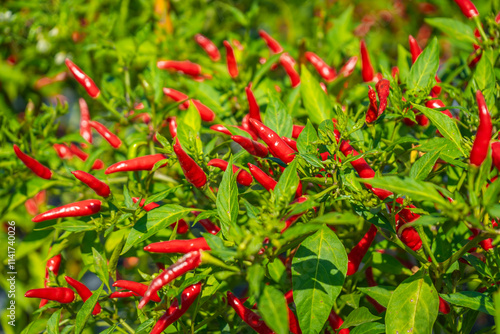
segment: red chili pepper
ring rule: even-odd
[[[365,41],[361,39],[360,46],[362,61],[362,77],[364,82],[370,82],[374,80],[375,74],[373,67],[371,63],[366,45]]]
[[[86,74],[76,65],[70,60],[66,59],[65,61],[66,65],[77,81],[81,85],[82,85],[87,92],[92,98],[96,98],[100,95],[100,91],[92,79]]]
[[[32,289],[27,291],[24,296],[28,298],[41,298],[62,303],[69,303],[73,302],[75,297],[74,292],[70,288],[62,287],[51,287],[47,288]]]
[[[68,276],[65,276],[65,279],[69,285],[73,287],[77,292],[84,302],[89,299],[92,295],[92,293],[89,288],[82,283]],[[92,314],[95,315],[99,314],[101,311],[101,307],[99,303],[97,302],[93,310]]]
[[[94,163],[91,169],[94,170],[99,170],[103,168],[104,168],[104,164],[101,159],[96,159],[94,162]]]
[[[89,199],[82,201],[73,203],[61,206],[47,211],[34,217],[32,221],[37,223],[40,222],[59,218],[74,217],[78,217],[91,215],[95,214],[99,212],[101,208],[101,200]]]
[[[492,126],[491,117],[486,104],[484,97],[479,89],[476,93],[476,98],[478,106],[479,112],[479,124],[477,132],[476,137],[473,144],[470,156],[470,163],[475,166],[479,167],[483,162],[487,155],[490,144],[490,140],[492,133]]]
[[[450,311],[450,306],[448,302],[447,302],[439,296],[439,312],[440,312],[444,314],[448,314]]]
[[[136,295],[140,296],[144,296],[148,288],[148,285],[132,281],[122,280],[118,280],[111,286],[121,288],[129,290],[135,294]],[[151,296],[151,300],[155,302],[161,302],[161,298],[156,294]]]
[[[459,7],[462,12],[466,17],[470,19],[480,15],[479,14],[477,10],[477,9],[473,3],[469,0],[454,0],[455,2]]]
[[[240,168],[232,164],[233,174],[239,173],[237,175],[237,182],[245,186],[250,186],[253,181],[252,177],[249,173],[242,169],[240,171]],[[213,159],[208,162],[207,166],[213,166],[222,169],[224,172],[227,168],[228,164],[228,162],[221,159]]]
[[[68,159],[72,158],[73,155],[69,147],[63,144],[59,144],[55,143],[57,144],[53,144],[53,147],[56,151],[58,155],[61,159]]]
[[[331,82],[335,79],[337,75],[335,69],[326,64],[319,56],[312,52],[305,52],[305,56],[308,61],[315,67],[317,71],[327,82]]]
[[[261,119],[260,110],[259,106],[251,89],[252,83],[249,83],[247,87],[245,89],[247,98],[249,105],[249,117],[255,119],[259,121],[263,121]]]
[[[189,230],[189,226],[185,221],[184,219],[180,219],[179,221],[174,224],[169,225],[173,230],[177,225],[177,233],[180,234],[184,234],[188,232]],[[153,202],[148,204],[144,206],[145,200],[146,199],[142,199],[139,205],[141,207],[147,212],[159,207],[160,205],[156,203]],[[136,203],[139,201],[139,197],[132,197],[133,202]]]
[[[176,117],[174,116],[170,116],[172,117],[168,117],[167,120],[169,128],[169,131],[172,138],[175,138],[177,135],[177,128]]]
[[[44,179],[51,179],[52,175],[52,171],[47,167],[41,164],[41,163],[22,152],[16,144],[14,144],[14,151],[16,155],[25,165],[27,167],[36,175]]]
[[[281,137],[284,142],[291,148],[296,152],[298,152],[297,143],[296,141],[289,138],[282,136],[284,137]]]
[[[259,30],[259,34],[262,39],[264,39],[268,47],[272,53],[281,53],[283,50],[282,46],[266,32],[263,30]]]
[[[160,161],[167,158],[162,154],[154,154],[152,155],[148,155],[127,160],[116,163],[110,166],[106,169],[105,174],[110,174],[120,172],[138,171],[147,170],[152,170],[155,164]],[[162,167],[166,166],[167,164],[166,162]]]
[[[109,298],[126,298],[134,296],[139,296],[138,294],[132,291],[128,291],[124,289],[113,292],[109,296]]]
[[[155,278],[153,279],[138,306],[140,310],[146,305],[153,295],[157,294],[160,289],[178,277],[179,277],[187,272],[196,268],[202,263],[202,251],[198,250],[187,253],[182,257],[174,264],[169,267]]]
[[[229,42],[225,40],[223,43],[226,49],[226,59],[228,71],[231,77],[234,78],[238,76],[238,69],[237,64],[232,46]]]
[[[206,122],[212,122],[215,118],[216,116],[214,112],[209,108],[198,100],[193,100],[193,102],[200,115],[201,119]]]
[[[375,225],[371,224],[370,228],[356,246],[354,246],[348,255],[348,266],[347,275],[349,276],[355,274],[358,269],[361,262],[363,258],[367,252],[377,233],[377,229]]]
[[[153,202],[148,204],[149,205],[144,206],[145,200],[146,199],[142,199],[139,205],[141,207],[147,212],[148,212],[160,206],[159,204]],[[132,197],[133,202],[136,203],[140,200],[139,199],[138,197]]]
[[[207,54],[213,61],[217,61],[220,60],[221,56],[219,51],[215,44],[209,39],[206,37],[200,34],[196,34],[194,38],[197,43],[202,47]]]
[[[287,304],[288,315],[289,327],[290,332],[291,332],[294,334],[302,334],[302,333],[298,320],[296,316]]]
[[[283,67],[290,79],[292,88],[293,88],[297,87],[300,83],[300,77],[299,73],[295,70],[294,65],[295,67],[295,60],[287,53],[283,53],[280,57],[280,63]]]
[[[358,58],[357,56],[354,56],[348,59],[348,60],[340,70],[339,73],[345,77],[346,77],[350,76],[353,72],[355,68]]]
[[[92,134],[90,124],[90,116],[88,107],[86,101],[82,98],[79,99],[80,115],[80,133],[83,138],[92,145]]]
[[[243,304],[235,295],[228,290],[227,297],[228,305],[232,307],[235,311],[237,315],[255,331],[260,334],[264,333],[265,334],[270,333],[268,334],[274,333],[257,314],[246,307]]]
[[[186,253],[198,250],[211,250],[206,241],[204,237],[199,237],[199,238],[183,240],[172,240],[160,242],[152,243],[144,247],[144,251],[155,253]]]
[[[187,75],[193,76],[195,77],[201,75],[201,67],[199,64],[193,63],[189,61],[180,61],[166,60],[162,60],[157,62],[157,68],[165,70],[172,70],[181,72]]]
[[[62,258],[60,254],[57,255],[49,259],[46,264],[45,273],[44,287],[46,288],[49,286],[47,286],[50,281],[50,275],[49,273],[51,270],[56,277],[58,275],[61,261],[61,257]],[[48,299],[41,299],[39,307],[40,308],[47,304]]]
[[[207,177],[202,168],[183,150],[177,137],[176,138],[176,142],[173,146],[174,151],[178,159],[185,176],[188,181],[196,187],[199,188],[203,187],[207,182]]]
[[[329,315],[328,320],[329,323],[332,329],[334,329],[336,333],[337,332],[336,330],[341,327],[344,322],[342,318],[332,309]],[[339,331],[338,330],[338,334],[349,334],[349,329],[343,329]]]
[[[390,84],[389,80],[384,79],[380,79],[376,84],[376,88],[378,97],[379,98],[378,115],[379,116],[384,112],[387,106],[387,99],[390,93]]]
[[[181,305],[179,309],[177,298],[176,300],[175,298],[171,305],[161,317],[160,317],[150,333],[151,334],[160,334],[170,325],[179,319],[189,308],[194,302],[200,293],[201,291],[201,283],[197,283],[188,287],[182,292],[181,297]]]
[[[89,155],[81,150],[79,147],[72,143],[69,148],[71,152],[72,153],[77,156],[80,160],[85,161],[87,160]]]
[[[118,148],[120,147],[122,143],[120,139],[102,124],[96,121],[90,121],[90,126],[96,130],[113,148]]]
[[[412,63],[414,63],[422,51],[415,38],[411,35],[409,35],[409,40],[410,50],[412,58]]]
[[[249,138],[241,136],[231,136],[232,139],[241,146],[248,152],[252,155],[255,156],[264,158],[268,155],[269,151],[266,146],[263,145]]]
[[[366,116],[365,120],[367,123],[371,123],[375,121],[378,117],[378,113],[377,109],[378,109],[376,97],[376,93],[375,92],[371,86],[369,86],[368,96],[369,100],[369,107]]]
[[[241,122],[241,126],[238,126],[236,127],[242,129],[251,135],[252,139],[257,140],[258,138],[257,136],[253,130],[251,125],[249,121],[251,117],[250,118],[250,114],[248,114],[244,116]]]
[[[294,215],[293,215],[286,219],[284,228],[281,230],[281,234],[282,233],[288,229],[291,225],[301,217],[304,213],[299,213]],[[306,201],[307,199],[307,197],[305,197],[301,196],[289,204],[300,203],[302,203]]]
[[[84,183],[93,190],[94,190],[97,195],[104,197],[108,197],[110,194],[110,188],[107,184],[88,173],[81,171],[75,171],[71,173],[79,180]]]
[[[301,132],[302,132],[305,127],[306,126],[298,125],[293,125],[292,137],[296,139],[298,138]]]
[[[232,134],[225,126],[218,124],[210,126],[210,129],[224,134],[229,135],[231,136]]]
[[[405,228],[400,234],[399,232],[400,228],[404,225],[412,222],[420,218],[420,215],[412,212],[409,208],[415,208],[414,204],[402,209],[399,213],[395,215],[396,229],[399,235],[402,242],[415,251],[419,250],[422,246],[422,241],[417,231],[413,227]],[[403,204],[403,198],[396,198],[396,203]],[[390,212],[392,206],[387,205]]]
[[[295,157],[295,151],[282,140],[278,135],[278,134],[260,122],[254,119],[249,120],[253,127],[256,131],[258,136],[267,144],[272,155],[280,159],[287,164],[293,161]]]
[[[426,102],[426,107],[434,109],[441,108],[445,107],[444,103],[440,100],[438,99],[434,99],[436,100],[430,100]],[[451,118],[453,118],[452,114],[451,113],[448,109],[444,109],[446,110],[441,110],[441,112]]]
[[[367,282],[369,287],[377,286],[373,276],[373,272],[372,267],[368,267],[365,271],[365,274]],[[366,299],[374,306],[378,313],[380,313],[384,312],[386,308],[378,303],[376,300],[369,296],[366,296]]]
[[[257,182],[261,184],[265,189],[269,191],[274,189],[277,183],[277,182],[256,166],[250,163],[248,163],[248,165],[250,172]]]
[[[500,142],[492,142],[491,144],[492,156],[493,164],[500,172]]]
[[[187,95],[176,90],[171,88],[165,88],[164,86],[163,91],[164,95],[165,95],[177,102],[184,101],[184,102],[179,105],[179,109],[183,110],[188,108],[190,103],[189,102],[189,98]]]

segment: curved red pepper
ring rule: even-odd
[[[332,329],[336,330],[341,327],[344,322],[342,318],[332,309],[328,318],[328,321]],[[338,330],[338,334],[349,334],[349,329],[343,329],[339,331]]]
[[[240,318],[259,334],[272,334],[273,332],[258,315],[243,305],[243,303],[232,293],[228,290],[227,297],[228,305],[232,307]]]
[[[128,291],[124,289],[121,290],[117,291],[116,291],[110,294],[109,297],[110,298],[126,298],[134,296],[139,296],[138,294],[133,292],[134,291]]]
[[[57,276],[59,271],[60,266],[62,257],[60,254],[57,255],[49,259],[46,264],[45,273],[44,287],[48,288],[47,287],[47,286],[50,281],[50,276],[49,271],[52,271],[55,276]],[[39,308],[43,307],[47,302],[47,299],[42,299],[40,302]]]
[[[90,116],[88,106],[86,102],[83,98],[79,98],[80,116],[80,133],[83,138],[92,145],[93,140],[92,139],[92,134],[90,124]]]
[[[69,288],[63,287],[51,287],[47,288],[32,289],[27,291],[24,296],[28,298],[41,298],[62,303],[70,303],[74,301],[75,297],[74,291]]]
[[[259,121],[261,121],[260,109],[251,88],[252,84],[253,83],[249,83],[247,87],[245,87],[246,94],[249,105],[249,117],[255,119]]]
[[[375,225],[372,224],[369,229],[357,245],[352,248],[348,255],[348,266],[347,275],[349,276],[355,274],[358,269],[361,262],[363,258],[367,252],[377,233],[377,229]]]
[[[41,163],[22,152],[16,144],[14,144],[13,147],[16,155],[25,165],[27,167],[36,175],[44,179],[51,179],[52,175],[52,171],[47,167],[41,164]]]
[[[415,38],[411,35],[409,35],[409,40],[410,50],[412,58],[412,63],[414,63],[422,51]]]
[[[96,130],[113,148],[118,148],[120,147],[122,143],[120,139],[102,124],[96,121],[90,121],[90,126]]]
[[[455,2],[459,7],[462,12],[466,17],[470,19],[480,15],[479,14],[477,10],[477,9],[473,3],[469,0],[454,0]]]
[[[176,138],[176,142],[173,146],[174,151],[178,159],[185,176],[188,181],[196,187],[199,188],[203,187],[207,182],[207,177],[202,168],[183,150],[177,137]]]
[[[114,282],[112,286],[115,287],[124,288],[122,289],[130,290],[134,295],[143,296],[147,290],[148,289],[148,285],[132,281],[122,280],[116,280],[118,281]],[[151,296],[151,300],[155,302],[161,302],[161,298],[156,294]]]
[[[155,253],[186,253],[198,250],[211,250],[206,241],[204,237],[199,237],[199,238],[183,240],[172,240],[160,242],[152,243],[144,247],[144,251]]]
[[[97,195],[104,197],[108,197],[110,194],[110,188],[107,184],[88,173],[81,171],[75,171],[71,173],[79,180],[84,183],[93,190],[94,190]]]
[[[145,199],[142,199],[139,205],[141,207],[146,211],[148,212],[160,206],[159,204],[153,202],[148,204],[145,206],[144,207]],[[132,197],[133,202],[136,203],[140,200],[139,199],[138,197]]]
[[[435,100],[430,100],[426,102],[426,107],[434,109],[441,108],[445,107],[444,103],[441,100],[437,99],[433,99]],[[451,113],[448,109],[444,109],[446,110],[441,110],[441,112],[451,118],[453,118],[452,114]]]
[[[92,295],[92,293],[89,288],[82,283],[68,276],[65,276],[65,279],[69,285],[73,287],[77,292],[84,302],[89,299]],[[97,302],[93,310],[92,314],[95,315],[99,314],[101,311],[101,307],[99,303]]]
[[[167,120],[169,128],[169,131],[172,138],[175,138],[177,135],[177,128],[176,117],[174,116],[170,116],[172,117],[168,117]]]
[[[207,232],[213,235],[216,235],[220,230],[220,228],[211,221],[208,219],[200,219],[198,222],[204,227]],[[191,212],[196,216],[198,216],[200,212],[194,211]]]
[[[248,165],[250,172],[257,182],[261,184],[265,189],[269,191],[274,189],[276,186],[277,182],[256,166],[250,163],[248,163]]]
[[[231,136],[232,139],[241,146],[248,152],[252,155],[255,156],[264,158],[268,155],[269,151],[265,146],[249,138],[241,136]]]
[[[306,126],[298,125],[293,125],[292,138],[293,138],[297,139],[305,127]]]
[[[53,147],[56,151],[58,155],[61,159],[70,159],[73,157],[73,153],[71,151],[69,147],[64,144],[59,144],[55,143],[57,144],[53,144]]]
[[[384,79],[380,79],[376,84],[376,88],[378,97],[379,98],[378,115],[379,116],[384,112],[388,104],[387,99],[390,93],[390,84],[389,80]]]
[[[364,82],[370,82],[374,80],[375,74],[373,67],[371,63],[366,44],[364,40],[360,40],[360,47],[362,62],[362,77]]]
[[[66,65],[80,85],[82,85],[87,92],[92,98],[96,98],[100,95],[100,91],[92,79],[86,74],[76,65],[72,61],[67,58],[65,61]]]
[[[280,57],[280,63],[283,67],[290,79],[292,88],[293,88],[297,87],[300,83],[300,77],[299,73],[295,70],[295,60],[287,53],[283,53]]]
[[[327,82],[331,82],[335,79],[337,75],[335,69],[326,64],[323,59],[322,59],[317,55],[315,53],[311,52],[307,51],[309,52],[305,52],[305,56],[308,61],[315,67],[317,71]]]
[[[73,203],[61,206],[47,211],[34,217],[32,221],[37,223],[40,222],[59,218],[74,217],[78,217],[91,215],[95,214],[99,212],[101,208],[101,200],[89,199],[82,201]]]
[[[248,120],[256,131],[258,136],[267,144],[272,155],[280,159],[284,162],[288,164],[294,160],[296,152],[281,139],[278,134],[260,122],[254,119]]]
[[[189,102],[189,97],[185,94],[181,92],[171,88],[168,88],[164,87],[163,90],[164,95],[165,95],[177,102],[184,101],[184,102],[179,105],[179,109],[183,110],[188,108],[190,103]]]
[[[212,122],[215,118],[216,116],[214,112],[209,108],[198,100],[193,100],[193,102],[200,115],[200,117],[203,121],[208,122]]]
[[[492,156],[493,164],[500,172],[500,142],[492,142],[491,144]]]
[[[105,174],[110,174],[120,172],[138,171],[147,170],[152,170],[155,164],[160,161],[167,158],[162,154],[154,154],[152,155],[148,155],[127,160],[116,163],[110,166],[106,169]],[[167,164],[166,162],[162,167],[166,166]]]
[[[492,126],[491,117],[486,104],[484,97],[479,89],[476,93],[476,98],[478,106],[479,112],[479,124],[477,132],[476,137],[473,144],[470,156],[470,163],[475,166],[479,167],[483,162],[487,155],[489,147],[493,128]]]
[[[259,34],[261,38],[265,41],[268,47],[272,53],[279,53],[283,51],[283,49],[281,45],[273,38],[266,32],[263,30],[259,30]]]
[[[215,44],[209,39],[206,37],[200,34],[196,34],[194,38],[197,43],[202,47],[207,54],[213,61],[217,61],[220,60],[221,56],[219,51]]]
[[[369,107],[366,116],[365,120],[367,123],[371,123],[375,121],[378,117],[378,113],[377,109],[378,109],[377,105],[376,94],[372,87],[370,85],[369,88],[368,94],[369,102]]]
[[[448,302],[447,302],[439,296],[439,312],[444,314],[448,314],[450,311],[450,306]]]
[[[157,62],[157,68],[165,70],[171,70],[178,71],[191,76],[196,77],[200,75],[202,70],[200,65],[189,61],[180,61],[166,60],[162,60]]]
[[[233,170],[233,174],[238,173],[237,176],[237,182],[245,186],[250,186],[253,181],[252,177],[248,172],[243,169],[240,170],[240,168],[234,165],[232,166]],[[213,159],[208,162],[207,166],[213,166],[222,169],[224,172],[227,168],[228,164],[228,162],[221,159]]]
[[[238,76],[238,69],[237,64],[232,46],[229,42],[225,40],[223,43],[226,49],[226,59],[228,71],[231,77],[234,78]]]
[[[339,74],[341,74],[345,77],[346,77],[350,76],[353,72],[355,68],[358,58],[357,56],[352,56],[354,57],[349,58],[342,68],[340,69]]]

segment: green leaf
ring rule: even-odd
[[[446,301],[452,304],[468,308],[473,310],[480,311],[486,313],[490,315],[495,315],[495,310],[493,300],[488,296],[479,292],[473,291],[462,291],[457,293],[449,294],[440,294],[441,297]]]
[[[419,180],[424,180],[429,175],[438,159],[440,154],[440,150],[435,150],[429,152],[425,154],[416,161],[412,166],[410,170],[410,177]]]
[[[389,303],[391,297],[394,291],[394,287],[388,286],[382,286],[378,285],[380,286],[366,287],[357,287],[357,289],[376,300],[379,304],[385,307],[387,307]]]
[[[452,38],[472,44],[476,44],[477,42],[472,29],[470,26],[458,20],[449,18],[426,18],[425,22],[441,30]]]
[[[484,202],[484,206],[489,207],[494,205],[498,203],[498,196],[500,193],[500,180],[496,179],[493,183],[492,182],[486,190],[482,198],[483,204]]]
[[[270,285],[265,285],[264,289],[258,301],[258,308],[266,324],[276,333],[289,333],[288,328],[288,311],[285,298],[282,292]]]
[[[430,87],[434,79],[438,69],[439,65],[439,51],[438,42],[435,36],[419,56],[411,68],[408,80],[408,87],[412,89],[419,90],[424,90]]]
[[[497,291],[497,292],[493,294],[494,303],[495,313],[494,315],[496,324],[500,324],[500,292]],[[500,326],[497,326],[496,329],[496,334],[500,334]]]
[[[386,333],[385,329],[385,325],[380,323],[374,322],[369,322],[371,323],[366,323],[354,328],[350,331],[350,334],[377,334]]]
[[[336,299],[340,293],[344,282],[347,270],[347,254],[343,245],[335,233],[325,226],[314,234],[308,237],[302,242],[293,259],[292,266],[292,282],[294,293],[294,299],[297,309],[298,320],[301,328],[307,328],[310,333],[317,333],[322,329],[323,325],[326,321]]]
[[[78,232],[94,230],[96,229],[96,226],[90,222],[85,222],[74,220],[70,220],[72,221],[67,221],[58,223],[50,227],[52,227],[58,229],[59,229],[70,232]]]
[[[239,205],[238,204],[238,191],[236,182],[236,178],[232,170],[232,157],[231,155],[226,171],[224,172],[222,180],[220,184],[216,199],[217,211],[220,219],[222,232],[226,239],[231,240],[239,240],[242,234],[237,222]]]
[[[93,255],[94,261],[94,266],[95,272],[104,284],[105,283],[109,290],[111,290],[109,286],[108,287],[109,277],[109,273],[107,261],[105,257],[94,248],[92,248]]]
[[[263,267],[259,264],[254,264],[248,268],[246,278],[247,281],[249,286],[249,295],[253,297],[257,298],[260,296],[261,292],[261,288],[265,275],[265,271]]]
[[[347,328],[352,327],[358,326],[362,324],[375,321],[379,319],[381,319],[381,317],[373,315],[366,307],[361,307],[352,311],[347,317],[342,325],[339,329]]]
[[[85,326],[91,315],[94,308],[97,303],[104,286],[104,284],[101,284],[100,288],[93,293],[91,297],[87,299],[82,307],[78,312],[76,317],[75,330],[75,334],[79,334],[83,332]]]
[[[138,220],[130,232],[121,255],[125,253],[133,247],[145,241],[156,233],[183,218],[194,209],[190,208],[185,208],[181,206],[173,204],[169,204],[167,205],[163,205],[150,211]]]
[[[299,177],[297,173],[297,164],[298,159],[294,159],[288,166],[280,177],[278,181],[274,190],[277,205],[285,205],[289,203],[291,199],[295,194],[299,183]]]
[[[358,216],[352,213],[348,212],[340,213],[342,212],[330,212],[323,215],[317,217],[311,220],[310,223],[324,223],[330,225],[344,225],[355,224],[359,223],[362,219]]]
[[[153,202],[156,202],[161,201],[168,197],[171,194],[175,192],[183,186],[181,185],[177,185],[179,186],[171,187],[170,187],[165,190],[155,194],[148,197],[144,204],[144,206]]]
[[[465,156],[461,143],[462,138],[459,130],[457,125],[453,119],[442,113],[440,111],[417,105],[412,103],[413,106],[424,114],[439,131],[443,136],[453,142],[461,153]]]
[[[318,141],[318,136],[316,131],[309,119],[308,119],[306,125],[300,134],[297,140],[297,146],[299,153],[304,154],[317,154],[317,147],[314,143]]]
[[[211,254],[215,255],[225,261],[234,261],[234,256],[238,253],[234,249],[224,246],[223,240],[219,237],[206,232],[201,234],[206,240],[211,249]]]
[[[114,325],[100,332],[99,334],[109,334],[113,333],[118,325],[119,324],[114,324]]]
[[[198,111],[190,99],[190,106],[186,111],[181,114],[183,115],[177,118],[177,137],[180,142],[182,147],[189,153],[195,152],[195,145],[196,138],[199,138],[199,132],[201,128],[201,118]]]
[[[279,284],[287,280],[286,271],[286,267],[280,260],[276,259],[272,262],[268,263],[267,267],[269,274],[269,275],[275,282]]]
[[[268,103],[264,120],[264,124],[277,133],[281,137],[291,137],[293,129],[293,124],[291,115],[288,112],[286,107],[280,99],[280,98],[276,91],[268,90],[269,103]]]
[[[321,88],[319,83],[304,65],[301,66],[301,85],[300,89],[303,102],[310,119],[314,123],[318,124],[327,119],[331,119],[331,105],[327,95],[325,93]]]
[[[59,324],[61,316],[62,308],[61,308],[54,312],[47,322],[47,333],[50,334],[59,334]]]
[[[416,334],[423,333],[427,334],[432,332],[433,325],[438,315],[439,301],[438,295],[429,276],[422,270],[408,278],[399,285],[394,292],[388,304],[385,318],[386,324],[386,331],[389,333],[412,333]]]

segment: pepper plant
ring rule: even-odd
[[[348,1],[273,2],[125,1],[78,1],[50,3],[7,1],[0,14],[0,107],[2,246],[2,286],[6,293],[1,322],[4,332],[201,333],[450,333],[493,332],[500,315],[500,265],[498,221],[500,217],[500,143],[498,118],[500,21],[499,1],[357,1],[355,6]]]

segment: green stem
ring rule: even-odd
[[[479,16],[475,16],[474,19],[475,24],[476,22],[476,26],[478,30],[480,33],[481,37],[483,41],[483,43],[487,43],[488,39],[489,40],[482,26]]]
[[[428,256],[432,257],[431,258],[433,268],[436,269],[438,268],[438,262],[435,257],[430,247],[430,245],[426,234],[422,226],[416,226],[422,242],[424,249]]]
[[[472,248],[477,246],[480,242],[486,239],[486,237],[482,234],[484,233],[480,233],[476,236],[465,245],[456,252],[449,258],[445,261],[439,264],[439,266],[442,272],[446,272],[453,263],[457,261],[467,252]]]

